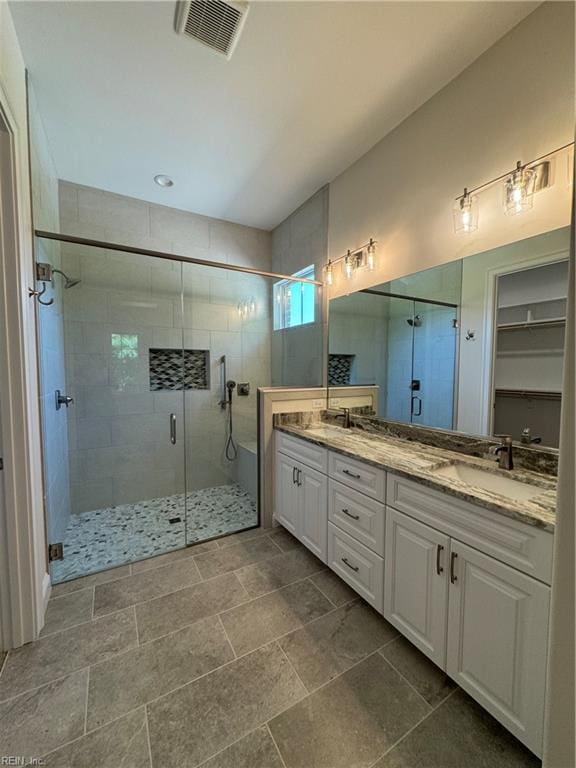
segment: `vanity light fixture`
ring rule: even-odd
[[[534,194],[548,187],[553,183],[552,172],[552,160],[547,159],[563,151],[568,150],[567,156],[574,151],[575,142],[570,142],[524,164],[519,160],[514,169],[481,184],[470,190],[464,187],[464,193],[456,198],[453,210],[454,231],[459,234],[472,232],[478,228],[478,208],[475,194],[498,183],[504,182],[504,210],[507,215],[515,215],[532,208]]]
[[[522,165],[521,161],[518,161],[515,169],[506,181],[505,188],[505,201],[504,206],[506,215],[516,215],[532,208],[533,204],[533,187],[531,184],[534,174],[532,169]]]
[[[478,229],[478,213],[477,198],[472,196],[465,187],[463,195],[457,200],[453,210],[454,226],[455,234],[468,233]]]
[[[368,242],[361,246],[353,250],[349,249],[344,256],[334,259],[329,259],[323,269],[325,284],[329,286],[333,285],[335,277],[334,265],[339,262],[342,262],[342,273],[347,280],[350,280],[358,269],[365,268],[370,271],[374,271],[376,264],[376,241],[372,237]]]

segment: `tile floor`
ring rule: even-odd
[[[9,653],[0,674],[0,756],[42,757],[44,765],[57,768],[291,768],[535,768],[541,763],[435,667],[284,530],[256,529],[55,586],[40,640]]]
[[[187,505],[182,494],[81,513],[73,515],[64,537],[65,560],[53,562],[52,578],[56,583],[177,549],[193,543],[258,525],[257,507],[251,496],[240,485],[223,485],[187,493]],[[180,517],[180,522],[169,522]]]

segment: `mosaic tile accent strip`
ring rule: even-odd
[[[150,391],[194,389],[209,389],[209,351],[205,350],[159,349],[149,349],[149,358]]]
[[[181,494],[91,511],[73,515],[63,539],[65,559],[52,563],[52,582],[56,583],[160,554],[221,535],[240,531],[258,524],[257,507],[251,496],[239,485],[225,485],[190,492],[185,506],[185,495]],[[169,519],[181,517],[179,523],[170,523]]]
[[[341,354],[329,354],[328,369],[328,385],[349,385],[351,382],[351,375],[352,367],[355,355]]]

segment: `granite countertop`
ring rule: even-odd
[[[522,469],[499,470],[495,462],[478,458],[432,446],[388,436],[369,436],[362,430],[344,428],[320,423],[307,426],[291,425],[275,425],[276,429],[392,472],[519,521],[554,532],[557,482],[556,477]],[[462,464],[540,488],[541,492],[527,500],[518,500],[453,478],[435,474],[434,469],[455,464]]]

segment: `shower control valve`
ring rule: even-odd
[[[250,384],[248,383],[238,383],[237,388],[237,392],[238,396],[249,396],[250,392]]]
[[[74,402],[74,399],[70,396],[63,395],[60,390],[55,390],[55,400],[56,410],[60,410],[63,404],[67,407]]]

